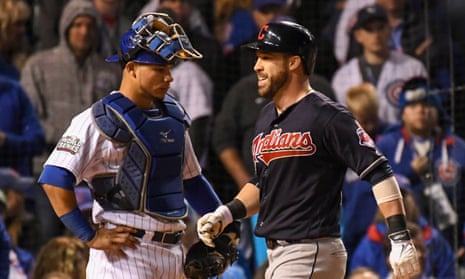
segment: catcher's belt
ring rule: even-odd
[[[150,241],[158,242],[162,244],[178,244],[182,239],[184,232],[185,231],[168,232],[152,231],[148,231],[141,229],[133,228],[137,231],[129,233],[132,235],[139,238]],[[113,228],[117,225],[110,223],[106,222],[103,226],[107,228]]]

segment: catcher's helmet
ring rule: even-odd
[[[299,24],[288,21],[279,21],[275,22],[270,22],[262,27],[259,32],[256,41],[245,45],[246,48],[268,52],[280,52],[294,54],[300,56],[303,61],[304,67],[307,74],[311,74],[314,68],[316,51],[316,46],[314,37],[307,28]]]
[[[107,62],[119,62],[123,65],[130,61],[146,64],[165,65],[173,62],[175,57],[183,59],[197,59],[202,58],[201,54],[193,48],[188,37],[181,26],[173,21],[167,14],[150,12],[152,13],[146,13],[138,17],[132,24],[130,30],[123,34],[120,40],[120,48],[117,54],[111,56],[106,59]]]

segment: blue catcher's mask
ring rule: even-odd
[[[203,55],[194,49],[188,37],[182,27],[171,19],[167,14],[159,13],[147,13],[138,17],[132,24],[131,29],[122,36],[120,40],[120,48],[119,53],[111,56],[106,59],[107,62],[119,62],[123,65],[130,61],[146,64],[163,65],[173,63],[175,57],[182,59],[201,59]]]

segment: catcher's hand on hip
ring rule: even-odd
[[[219,236],[226,226],[233,221],[231,213],[228,207],[223,205],[216,209],[213,213],[208,213],[203,216],[198,220],[197,225],[197,229],[198,235],[200,239],[206,245],[211,247],[215,247],[214,239]]]
[[[406,239],[398,240],[397,237],[401,234],[409,233],[406,231],[401,231],[401,232],[390,234],[389,236],[391,244],[391,251],[389,257],[389,261],[394,274],[395,278],[411,278],[412,276],[420,273],[420,266],[416,252],[416,249],[411,239],[405,240]]]

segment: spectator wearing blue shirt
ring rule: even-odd
[[[454,259],[455,256],[451,247],[447,241],[440,233],[437,229],[430,225],[421,214],[410,191],[401,187],[407,217],[408,221],[414,223],[419,227],[425,247],[432,252],[424,255],[425,259],[424,274],[428,276],[433,276],[427,278],[435,278],[450,279],[455,278]],[[385,253],[385,240],[387,232],[387,228],[382,218],[378,213],[374,221],[369,227],[364,237],[360,242],[353,254],[348,271],[350,272],[358,267],[368,267],[376,271],[383,278],[387,278],[390,272]]]
[[[45,147],[45,135],[35,110],[30,100],[24,90],[18,82],[4,76],[0,75],[0,109],[1,113],[0,122],[0,167],[11,167],[22,175],[31,176],[32,172],[31,166],[33,157],[42,153]]]

